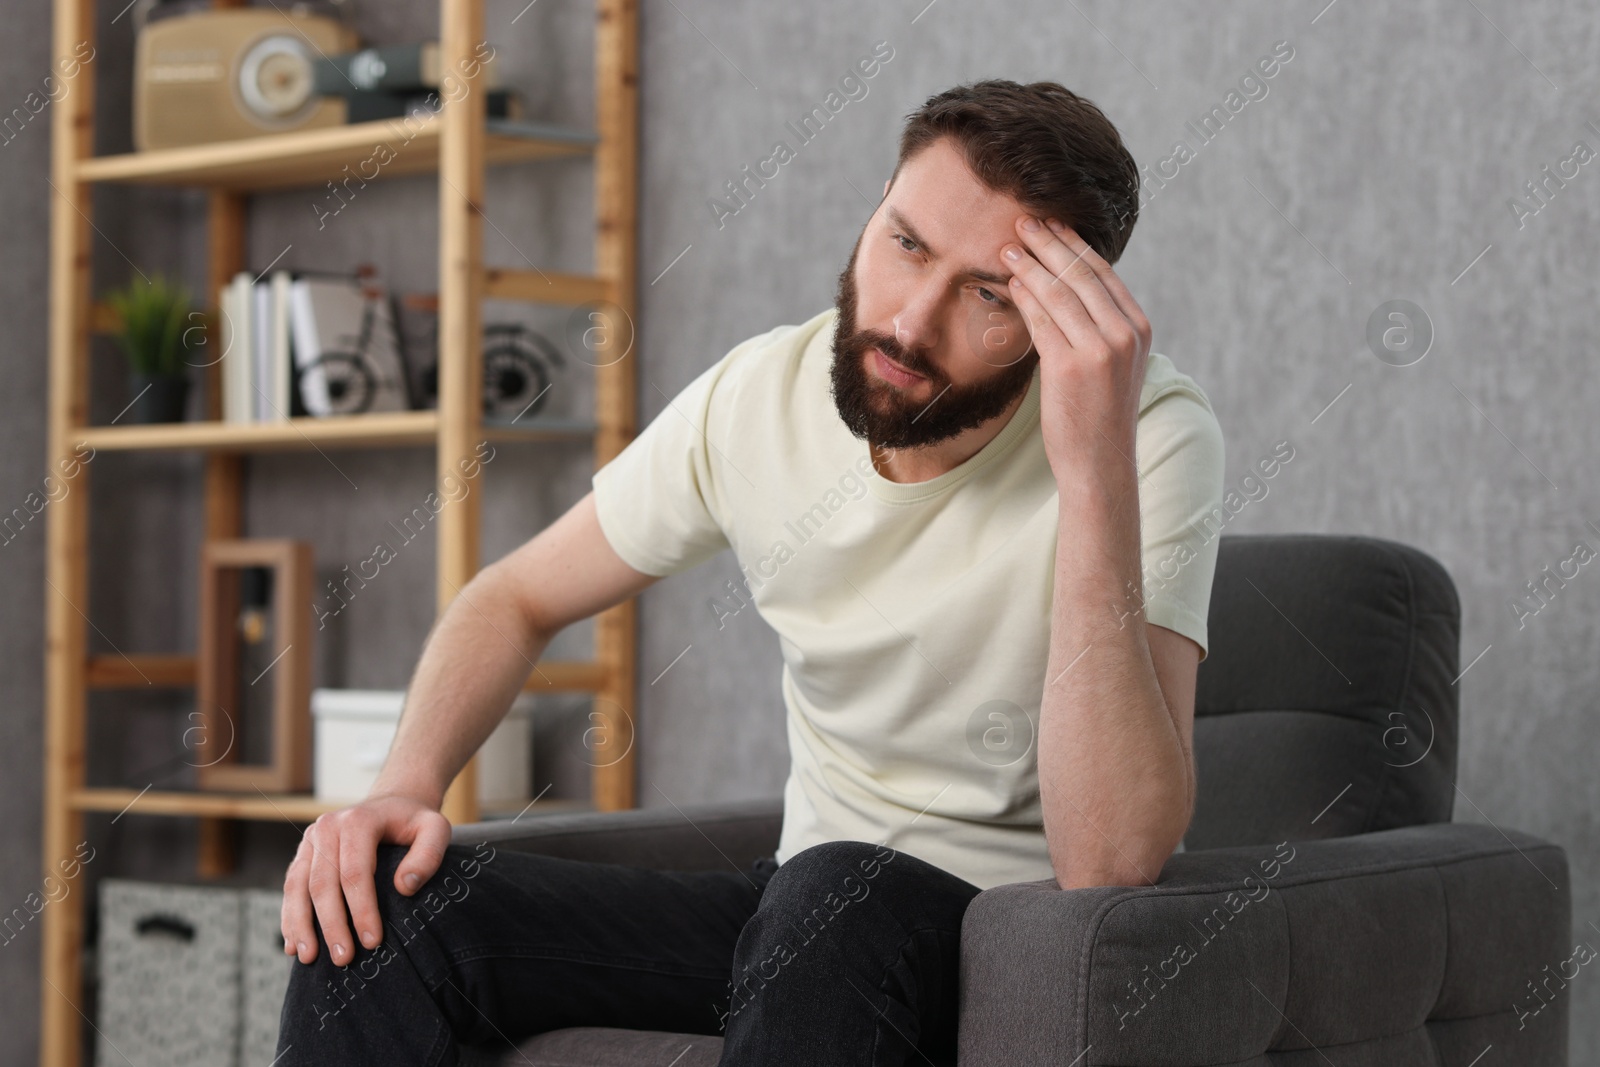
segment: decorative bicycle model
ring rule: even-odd
[[[308,375],[319,375],[329,414],[338,415],[360,414],[370,410],[381,389],[394,390],[403,405],[410,406],[410,388],[404,377],[404,359],[396,326],[393,302],[383,287],[374,283],[376,269],[363,264],[355,273],[359,280],[363,308],[359,327],[356,336],[345,335],[339,338],[340,345],[323,349],[318,358],[295,368],[295,387],[303,402],[308,392],[316,393],[315,378],[308,382]],[[389,306],[388,324],[395,363],[401,372],[401,380],[395,380],[374,353],[374,345],[382,340],[376,335],[377,311],[386,301]]]
[[[555,345],[542,335],[521,323],[491,323],[484,327],[483,364],[483,411],[485,415],[508,416],[514,419],[536,414],[544,407],[552,381],[550,368],[566,368],[566,360]],[[427,326],[418,347],[428,352],[432,361],[417,374],[420,406],[436,406],[438,389],[437,320],[438,298],[429,294],[411,294],[403,298],[405,306],[426,316]]]
[[[356,269],[364,305],[357,334],[344,336],[313,360],[295,368],[297,397],[324,395],[328,415],[347,415],[368,412],[382,391],[394,391],[406,408],[415,409],[437,406],[438,383],[437,324],[438,297],[433,294],[408,294],[403,299],[404,306],[422,316],[427,326],[409,340],[400,329],[399,306],[375,280],[376,270],[368,264]],[[555,344],[521,323],[491,323],[485,327],[483,351],[483,414],[518,419],[543,409],[552,381],[551,368],[565,368],[566,361]],[[387,302],[389,337],[379,337],[378,309]],[[387,342],[393,343],[393,361],[385,361],[375,347]],[[400,370],[399,382],[385,368],[393,363]],[[431,361],[410,377],[424,355]]]

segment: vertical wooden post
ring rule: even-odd
[[[222,289],[245,262],[246,199],[242,194],[215,190],[209,194],[208,227],[207,302],[217,299]],[[205,540],[232,539],[243,535],[243,454],[210,450],[205,457]],[[216,817],[201,817],[198,826],[198,873],[205,877],[217,877],[235,869],[238,832],[238,821]],[[222,419],[221,307],[214,312],[218,327],[206,348],[208,365],[205,369],[207,418]]]
[[[466,494],[445,505],[438,518],[437,605],[441,614],[477,571],[480,547],[481,471],[467,479],[461,463],[475,457],[475,447],[481,439],[482,369],[481,359],[482,227],[485,104],[479,48],[484,41],[483,0],[441,0],[440,58],[442,110],[434,121],[442,123],[439,152],[439,329],[437,487],[442,499],[451,499],[444,486],[447,478],[466,482]],[[478,819],[477,758],[475,754],[447,790],[442,810],[454,825],[472,822]]]
[[[596,59],[596,120],[600,139],[595,160],[597,229],[596,273],[609,281],[610,298],[623,321],[609,324],[597,367],[597,412],[596,467],[610,461],[632,438],[635,430],[637,338],[635,326],[637,155],[638,13],[636,0],[597,0]],[[598,811],[620,810],[636,806],[635,691],[635,600],[629,600],[602,613],[596,621],[596,658],[607,668],[607,684],[596,694],[595,721],[604,740],[593,753],[593,802]],[[631,346],[625,355],[611,348],[617,345]]]
[[[74,432],[87,424],[88,332],[91,192],[77,176],[77,162],[91,154],[95,84],[95,14],[93,0],[56,0],[54,11],[52,75],[61,79],[64,94],[53,102],[51,155],[48,461],[51,472],[64,477],[75,454]],[[45,517],[45,680],[43,873],[64,877],[83,840],[84,815],[70,806],[71,793],[84,785],[87,688],[87,544],[89,469],[83,465]],[[74,891],[42,911],[41,1064],[76,1066],[80,1058],[81,945],[86,894],[77,880]]]

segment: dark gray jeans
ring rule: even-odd
[[[451,845],[437,874],[410,898],[392,888],[404,846],[379,846],[376,883],[385,936],[375,950],[359,945],[348,967],[333,965],[318,925],[318,957],[309,966],[290,959],[291,977],[280,1020],[277,1067],[314,1064],[457,1065],[460,1045],[510,1047],[534,1034],[577,1025],[722,1035],[722,1065],[884,1067],[909,1063],[954,1065],[960,923],[978,887],[911,855],[861,841],[833,841],[803,850],[779,867],[771,856],[756,860],[746,871],[666,872],[477,846]]]

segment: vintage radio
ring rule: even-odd
[[[348,52],[360,46],[355,32],[334,18],[300,12],[286,6],[205,10],[149,21],[138,34],[134,75],[134,143],[140,151],[252,137],[275,132],[341,125],[346,118],[343,101],[321,97],[315,92],[314,65],[321,56]]]

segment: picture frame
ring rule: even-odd
[[[198,781],[201,790],[293,793],[310,791],[312,783],[312,726],[310,706],[312,656],[311,617],[313,558],[311,542],[289,539],[244,538],[207,541],[202,549],[196,695]],[[265,759],[246,759],[265,750]]]

